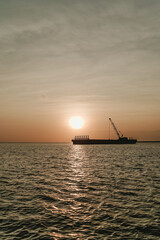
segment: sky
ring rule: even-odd
[[[0,0],[0,142],[70,142],[75,135],[88,135],[92,138],[109,138],[109,118],[111,117],[117,128],[127,137],[134,137],[140,140],[160,140],[160,35],[160,0],[154,0],[46,0]],[[81,116],[84,120],[84,126],[80,129],[72,129],[68,123],[73,116]],[[111,130],[111,136],[116,139],[115,132]]]

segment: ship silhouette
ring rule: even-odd
[[[116,133],[116,135],[119,137],[116,139],[90,139],[89,136],[90,135],[75,136],[74,140],[73,138],[72,140],[73,144],[81,144],[79,145],[84,144],[136,144],[137,140],[137,139],[130,138],[124,137],[122,133],[119,131],[117,129],[111,118],[109,118],[109,120],[111,123]]]

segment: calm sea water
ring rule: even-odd
[[[0,239],[10,240],[15,239],[51,240],[56,239],[115,239],[141,239],[156,240],[160,239],[160,143],[139,143],[135,145],[101,145],[79,146],[68,144],[11,144],[0,144]]]

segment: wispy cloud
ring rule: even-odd
[[[7,98],[12,97],[12,99],[19,99],[25,95],[26,104],[34,99],[35,94],[47,103],[47,101],[53,102],[60,98],[65,104],[65,100],[72,102],[73,98],[80,102],[86,100],[86,102],[95,103],[93,95],[101,105],[103,98],[104,105],[111,99],[118,102],[124,103],[123,99],[134,99],[135,104],[144,104],[143,98],[147,102],[151,102],[155,104],[154,98],[157,94],[160,58],[159,53],[159,46],[160,34],[159,30],[160,24],[159,16],[160,4],[158,0],[150,1],[146,0],[138,1],[130,1],[126,0],[122,1],[88,0],[76,1],[70,0],[66,1],[62,0],[56,1],[49,0],[45,1],[39,0],[32,1],[16,0],[15,1],[8,0],[4,1],[0,1],[0,49],[1,53],[0,58],[0,74],[1,92],[6,91],[6,96],[3,95],[3,100],[7,106]],[[145,98],[147,93],[148,100]],[[75,96],[79,96],[77,100]]]

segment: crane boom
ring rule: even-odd
[[[121,138],[121,137],[116,127],[111,118],[109,118],[110,121],[118,137]]]

